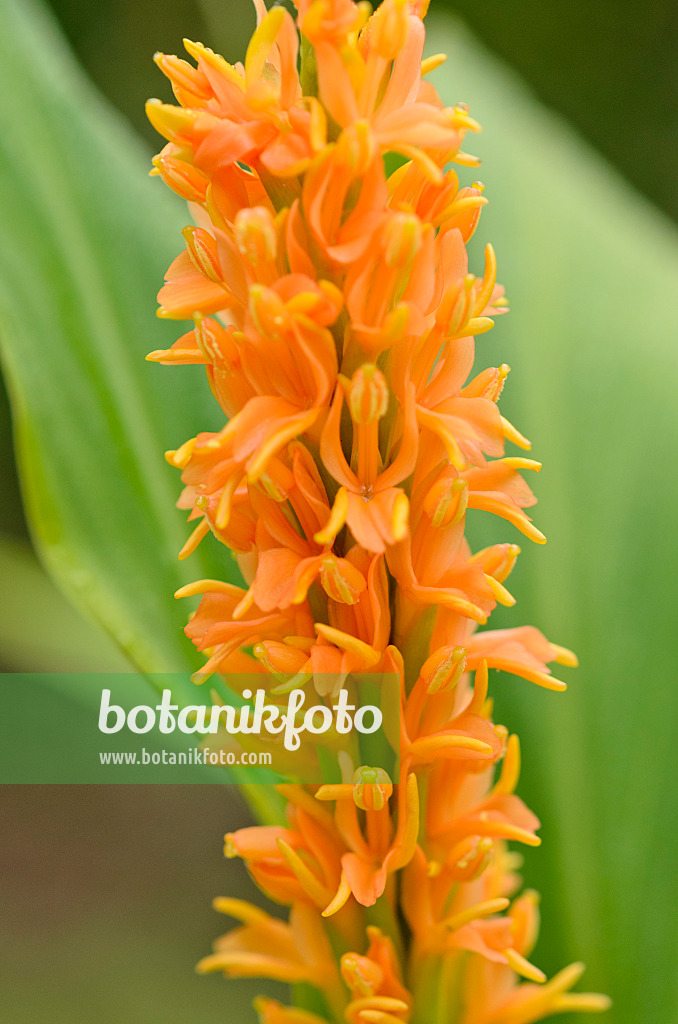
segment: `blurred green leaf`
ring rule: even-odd
[[[616,1003],[608,1018],[613,1024],[669,1023],[678,1019],[678,976],[673,968],[678,950],[677,800],[671,790],[678,711],[678,646],[674,591],[678,565],[675,521],[678,498],[676,474],[678,336],[672,304],[678,286],[678,233],[575,135],[539,105],[515,77],[479,47],[454,21],[433,22],[428,52],[447,51],[450,60],[434,77],[446,102],[466,101],[485,130],[480,137],[467,137],[467,148],[483,157],[481,171],[466,173],[483,179],[490,204],[480,223],[475,273],[483,272],[479,244],[493,241],[512,310],[477,346],[480,366],[509,362],[512,368],[502,400],[503,413],[534,441],[533,455],[546,467],[534,485],[540,501],[534,517],[550,540],[545,549],[526,546],[510,585],[519,605],[492,617],[494,626],[534,623],[555,641],[575,648],[582,668],[567,675],[571,690],[560,697],[501,674],[492,681],[500,715],[523,739],[524,771],[519,791],[542,818],[544,845],[527,858],[526,880],[543,890],[543,934],[536,961],[548,971],[581,957],[589,966],[583,986],[609,992]]]
[[[0,281],[0,342],[13,406],[15,435],[26,505],[38,549],[56,579],[77,604],[97,618],[143,671],[179,671],[196,666],[196,656],[181,632],[188,610],[171,599],[174,590],[189,579],[216,573],[234,578],[236,568],[225,549],[209,551],[209,543],[184,566],[175,558],[188,532],[174,505],[180,489],[179,476],[164,463],[163,452],[200,430],[223,425],[201,370],[176,373],[144,362],[145,352],[170,345],[182,328],[156,320],[153,299],[169,261],[180,247],[180,229],[189,219],[184,205],[147,176],[148,158],[121,121],[100,99],[72,61],[54,24],[34,2],[9,0],[0,6]]]
[[[0,592],[0,662],[3,671],[66,673],[127,672],[130,665],[108,636],[95,624],[83,619],[44,572],[29,544],[25,541],[0,534],[0,577],[7,583]]]

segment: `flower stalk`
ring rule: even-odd
[[[203,597],[185,632],[208,659],[194,681],[233,672],[257,672],[272,701],[299,685],[331,705],[336,681],[361,672],[389,673],[398,679],[401,715],[399,776],[344,760],[341,783],[279,786],[286,808],[285,823],[253,826],[226,836],[226,856],[242,858],[262,892],[291,909],[286,922],[240,900],[221,898],[215,907],[240,923],[220,939],[198,970],[279,979],[294,987],[296,1008],[261,998],[256,1005],[262,1024],[431,1024],[525,1024],[565,1010],[599,1011],[608,1006],[605,996],[570,992],[582,972],[575,964],[549,981],[529,959],[538,931],[538,899],[532,891],[519,894],[519,857],[510,844],[538,845],[538,820],[515,793],[521,764],[518,739],[493,721],[487,669],[500,669],[557,692],[566,686],[552,675],[551,664],[576,665],[576,657],[529,626],[482,630],[495,606],[516,603],[505,585],[521,549],[509,541],[472,553],[464,527],[476,510],[490,511],[539,544],[546,540],[525,512],[536,501],[522,473],[540,470],[539,462],[506,452],[507,444],[528,450],[531,444],[499,413],[498,401],[510,368],[505,364],[474,373],[475,343],[508,308],[490,244],[480,278],[469,272],[466,248],[487,202],[481,182],[459,183],[480,162],[461,147],[480,127],[462,103],[446,108],[426,77],[445,57],[423,58],[425,0],[385,0],[376,10],[352,0],[296,0],[296,15],[256,0],[257,25],[243,64],[232,65],[200,43],[185,42],[194,63],[159,54],[156,62],[171,82],[179,106],[149,100],[148,118],[167,141],[152,170],[191,205],[194,221],[159,293],[159,316],[193,323],[172,347],[147,357],[164,365],[202,364],[227,422],[219,432],[202,432],[166,456],[185,482],[180,502],[194,529],[180,556],[187,557],[209,534],[235,554],[245,586],[204,579],[180,592]]]

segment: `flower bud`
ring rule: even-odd
[[[173,157],[159,155],[153,161],[154,166],[166,184],[183,199],[189,202],[204,203],[209,182],[203,174],[187,162]]]
[[[383,809],[393,792],[393,785],[385,770],[368,766],[361,766],[354,772],[353,787],[353,798],[357,807],[366,811]]]
[[[503,364],[499,367],[490,367],[482,371],[467,384],[462,390],[462,396],[470,398],[479,397],[488,399],[496,403],[500,396],[506,379],[511,367],[507,364]]]
[[[340,963],[342,978],[354,996],[360,998],[367,998],[377,993],[383,984],[384,972],[379,964],[365,956],[351,952],[343,955]]]
[[[307,653],[278,641],[269,640],[257,643],[253,646],[253,654],[266,668],[269,672],[278,678],[296,675],[308,661]]]
[[[196,269],[208,279],[216,283],[223,283],[223,276],[219,259],[217,244],[213,236],[205,229],[193,226],[187,226],[182,232],[192,262]]]
[[[424,503],[424,509],[434,527],[441,528],[453,525],[460,521],[465,513],[468,501],[468,486],[466,481],[458,475],[453,467],[447,467],[441,473],[427,494]]]
[[[211,317],[206,317],[197,312],[194,317],[196,342],[202,354],[210,363],[227,362],[234,343],[225,329],[218,321]]]
[[[364,364],[353,375],[348,396],[348,403],[352,419],[355,424],[365,425],[383,417],[387,410],[389,401],[389,390],[388,385],[381,371],[373,364]]]
[[[366,582],[361,572],[347,560],[330,554],[323,559],[320,574],[321,584],[326,594],[335,602],[351,605],[357,602],[361,594],[366,588]]]
[[[450,690],[456,686],[466,668],[466,648],[446,646],[438,649],[428,658],[422,667],[421,674],[428,693],[439,693]]]
[[[234,223],[234,233],[236,245],[240,254],[254,266],[275,259],[277,246],[277,235],[274,219],[270,211],[264,207],[242,208],[236,215]]]

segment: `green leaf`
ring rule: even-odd
[[[0,578],[12,581],[0,591],[0,648],[4,670],[19,672],[67,673],[126,672],[130,665],[107,635],[94,624],[82,618],[44,572],[28,542],[0,534]]]
[[[235,565],[226,551],[207,544],[185,564],[177,563],[177,553],[189,532],[175,506],[181,485],[177,472],[165,464],[162,454],[202,429],[217,429],[224,423],[199,367],[178,372],[143,362],[146,351],[169,346],[184,326],[157,321],[154,298],[166,267],[181,246],[180,229],[190,219],[185,207],[158,181],[147,178],[149,159],[118,116],[97,96],[68,53],[53,22],[34,2],[11,0],[0,5],[0,273],[0,343],[13,406],[15,437],[27,510],[37,547],[51,572],[75,602],[102,623],[136,665],[148,672],[184,671],[200,662],[182,632],[188,607],[172,600],[172,593],[188,579],[217,574],[235,579]]]
[[[516,608],[493,617],[493,625],[535,624],[555,641],[575,648],[581,659],[580,671],[565,671],[571,689],[564,695],[546,693],[504,674],[491,680],[500,716],[523,738],[524,766],[519,792],[543,819],[543,846],[526,860],[527,882],[543,889],[543,938],[534,957],[548,971],[581,957],[589,966],[583,986],[608,992],[616,1002],[610,1017],[617,1024],[677,1020],[678,880],[674,859],[678,838],[678,804],[672,791],[678,711],[678,632],[675,625],[675,580],[677,575],[675,442],[678,435],[678,335],[673,308],[678,282],[678,232],[633,191],[564,124],[540,107],[515,76],[479,47],[454,21],[434,21],[428,52],[447,51],[450,60],[434,77],[446,103],[464,100],[485,129],[480,137],[467,136],[466,148],[482,157],[482,169],[461,174],[465,183],[478,176],[486,183],[489,205],[479,226],[478,243],[493,242],[513,311],[477,342],[479,365],[511,364],[501,409],[534,443],[532,455],[545,464],[534,485],[539,500],[534,519],[550,540],[545,549],[522,543],[523,554],[509,585],[519,601]],[[499,531],[491,525],[492,539],[522,540],[509,528]],[[479,246],[474,272],[483,272]]]

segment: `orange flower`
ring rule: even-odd
[[[379,422],[386,412],[388,397],[383,376],[376,367],[366,366],[356,372],[350,387],[349,408],[354,427],[353,446],[356,453],[356,472],[349,466],[341,446],[340,425],[343,400],[343,387],[338,387],[321,439],[321,456],[325,466],[340,485],[328,524],[315,536],[320,540],[332,540],[346,523],[358,542],[369,551],[381,552],[406,536],[407,526],[408,500],[404,491],[395,486],[411,474],[415,465],[418,440],[415,415],[413,389],[409,389],[404,401],[402,435],[398,452],[385,470],[380,468],[380,457],[377,443]],[[375,397],[358,395],[359,391],[371,392]],[[362,382],[367,376],[371,378],[368,384]]]

